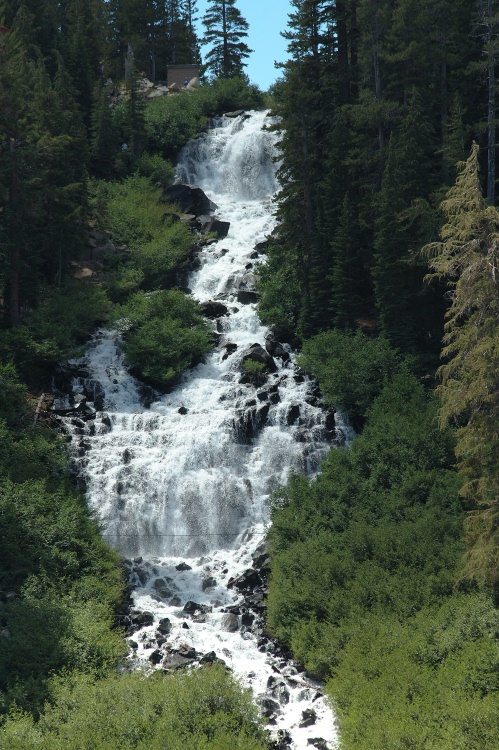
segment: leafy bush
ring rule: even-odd
[[[190,93],[177,96],[160,97],[152,100],[146,109],[145,116],[148,150],[158,153],[168,159],[174,159],[179,150],[190,140],[195,137],[207,122],[207,117],[203,111],[202,102],[197,92]]]
[[[175,171],[173,165],[158,154],[154,154],[144,153],[140,158],[137,165],[139,174],[148,178],[153,184],[158,185],[164,189],[173,183],[175,179]]]
[[[40,303],[37,309],[23,315],[22,325],[2,332],[0,338],[0,354],[3,360],[9,360],[13,362],[22,376],[34,383],[36,377],[44,380],[59,361],[75,355],[94,327],[106,319],[109,311],[110,303],[103,289],[95,284],[68,278],[60,288],[46,286],[40,294]]]
[[[132,296],[127,304],[118,307],[115,311],[115,317],[123,331],[125,352],[129,364],[139,376],[159,388],[166,388],[171,386],[183,371],[199,361],[203,354],[212,347],[211,332],[200,312],[197,304],[180,291],[170,290],[147,294],[140,292]]]
[[[0,709],[6,710],[14,700],[18,706],[37,712],[47,697],[51,674],[62,669],[76,669],[102,675],[113,666],[124,651],[124,645],[118,633],[113,631],[114,610],[122,599],[122,584],[118,555],[110,550],[99,536],[97,525],[89,519],[82,499],[74,495],[64,483],[40,479],[16,482],[3,478],[0,483],[0,525],[4,531],[0,551],[0,589],[14,592],[16,596],[1,607],[2,626],[7,628],[8,637],[2,639],[0,651]],[[28,460],[26,466],[16,472],[34,473]]]
[[[203,669],[195,673],[166,676],[157,673],[147,678],[139,672],[119,676],[113,675],[93,685],[88,679],[74,676],[70,680],[62,681],[56,686],[54,705],[48,708],[36,726],[29,717],[18,714],[10,718],[0,732],[0,749],[5,750],[67,750],[109,750],[114,747],[123,750],[200,750],[263,750],[267,747],[263,730],[257,720],[255,707],[251,703],[249,692],[244,690],[218,666]]]
[[[182,146],[197,135],[212,115],[239,109],[261,109],[264,105],[264,98],[258,88],[248,83],[244,78],[235,77],[227,80],[218,80],[210,84],[204,84],[198,89],[189,93],[153,99],[145,111],[146,128],[149,150],[162,154],[165,158],[173,159]]]
[[[177,272],[186,262],[192,247],[193,239],[186,228],[180,223],[173,224],[168,219],[168,205],[161,201],[162,190],[152,185],[148,178],[135,174],[120,183],[114,183],[98,188],[100,204],[100,220],[103,227],[118,245],[127,245],[131,250],[131,255],[125,261],[117,260],[108,262],[107,285],[113,300],[122,301],[130,291],[136,291],[139,286],[146,289],[154,289],[170,286],[176,281]],[[101,196],[104,188],[105,195]]]
[[[353,416],[365,416],[372,401],[381,391],[384,385],[400,367],[397,354],[383,337],[369,338],[358,330],[353,336],[335,329],[319,334],[305,343],[299,361],[300,366],[314,374],[318,379],[326,401],[331,404],[346,411]]]

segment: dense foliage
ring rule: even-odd
[[[119,306],[114,313],[117,319],[117,325],[123,333],[124,349],[133,372],[156,387],[163,388],[172,385],[183,371],[199,361],[202,356],[212,346],[212,335],[200,313],[197,304],[178,290],[154,292],[148,295],[140,292],[132,296],[125,305]]]
[[[498,614],[488,596],[455,586],[463,550],[462,533],[463,512],[458,496],[460,479],[452,469],[452,439],[437,428],[437,405],[410,374],[400,373],[387,384],[369,411],[366,427],[350,448],[331,451],[315,481],[296,476],[274,499],[273,525],[269,535],[273,560],[267,619],[272,632],[288,643],[311,672],[330,679],[329,690],[341,721],[342,746],[347,750],[387,750],[398,746],[420,750],[461,747],[492,750],[497,742]]]
[[[0,524],[3,533],[0,554],[0,623],[2,630],[0,641],[0,713],[4,713],[14,702],[20,708],[39,712],[50,691],[51,674],[62,669],[75,670],[95,676],[105,674],[125,651],[120,634],[113,630],[114,612],[121,601],[123,585],[119,557],[104,544],[94,521],[90,520],[82,497],[72,489],[66,475],[68,458],[63,441],[41,423],[34,424],[34,404],[30,409],[24,389],[11,366],[1,366],[0,373],[2,400],[0,407]]]
[[[36,726],[31,717],[15,714],[9,719],[0,736],[0,749],[5,750],[82,750],[165,750],[228,750],[263,750],[267,747],[262,729],[256,719],[256,710],[247,694],[219,667],[209,667],[195,673],[178,676],[165,676],[157,673],[149,678],[138,672],[119,676],[113,675],[94,684],[87,677],[76,677],[58,682],[54,688],[54,704],[48,708]]]

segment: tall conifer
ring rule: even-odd
[[[243,74],[243,70],[246,65],[245,61],[252,51],[243,40],[247,38],[249,25],[236,6],[236,0],[209,0],[209,7],[202,20],[205,27],[205,34],[202,40],[202,44],[210,45],[210,50],[205,56],[205,68],[211,72],[216,78],[228,78]]]

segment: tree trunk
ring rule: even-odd
[[[222,17],[223,39],[223,77],[228,79],[229,75],[229,65],[228,44],[227,27],[226,8],[226,4],[225,0],[222,0]]]
[[[350,64],[351,74],[350,87],[352,98],[356,100],[358,93],[358,47],[359,31],[357,25],[357,0],[351,0],[350,7],[350,21],[349,36],[350,58]]]
[[[337,0],[336,5],[337,20],[336,24],[336,28],[338,51],[338,66],[340,89],[340,103],[344,104],[348,103],[350,97],[349,84],[349,69],[348,46],[346,8],[344,0]]]

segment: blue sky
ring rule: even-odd
[[[251,80],[265,90],[277,79],[281,72],[274,67],[274,60],[281,62],[286,59],[286,50],[287,42],[280,36],[280,32],[285,30],[287,26],[288,15],[291,11],[290,0],[237,0],[236,4],[242,15],[249,22],[249,35],[246,41],[249,47],[254,50],[247,62],[246,72]],[[199,16],[203,16],[208,6],[208,0],[198,0]],[[199,33],[203,31],[201,23],[199,21]]]

